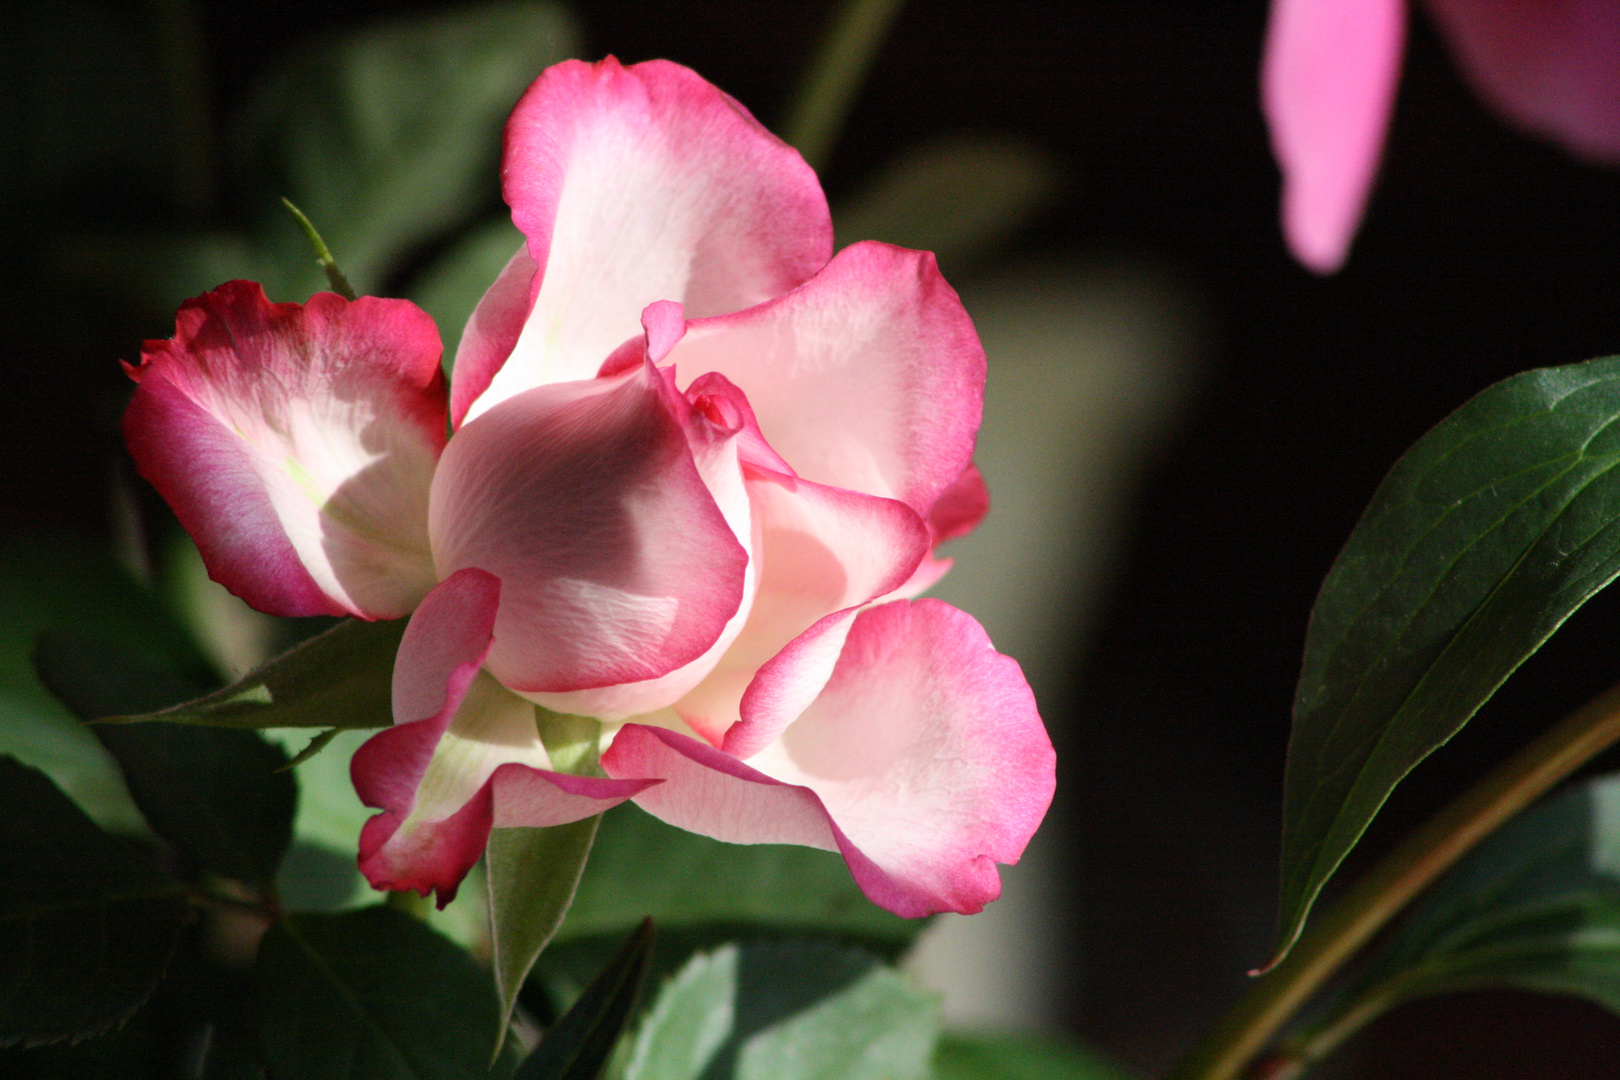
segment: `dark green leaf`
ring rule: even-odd
[[[171,708],[137,715],[127,714],[108,718],[120,722],[155,721],[252,729],[274,727],[335,727],[344,729],[382,727],[391,724],[391,683],[393,663],[407,620],[368,622],[351,618],[288,651],[231,686]]]
[[[497,1050],[504,1038],[517,996],[537,957],[558,929],[572,901],[597,831],[600,815],[576,822],[547,828],[498,828],[491,831],[486,851],[494,975],[502,1007],[497,1037]]]
[[[663,939],[673,930],[708,927],[762,930],[777,933],[826,935],[862,943],[885,955],[898,955],[927,924],[926,920],[904,920],[875,906],[859,891],[842,859],[829,852],[787,845],[731,845],[668,826],[628,802],[606,813],[573,905],[557,936],[558,941],[603,934],[621,934],[648,914],[658,923]]]
[[[1573,787],[1501,828],[1450,870],[1419,899],[1392,933],[1368,954],[1353,977],[1335,993],[1296,1042],[1322,1054],[1355,1029],[1402,1002],[1439,993],[1488,987],[1511,987],[1582,996],[1620,1014],[1620,775],[1610,775]]]
[[[249,175],[268,193],[291,197],[319,228],[349,279],[363,292],[378,292],[405,255],[469,220],[494,195],[501,126],[521,93],[543,68],[572,54],[577,38],[572,19],[557,5],[509,0],[371,26],[302,53],[275,72],[254,97],[242,136]],[[280,264],[300,271],[270,285],[272,296],[298,297],[326,283],[281,208],[265,204],[266,238],[275,238]]]
[[[1067,1040],[1032,1033],[982,1034],[947,1034],[940,1040],[934,1060],[933,1080],[1129,1080],[1129,1075],[1094,1052]]]
[[[495,1022],[499,1007],[486,975],[466,953],[417,920],[383,905],[337,915],[294,914],[272,928],[264,938],[254,976],[260,1006],[262,1045],[273,1076],[311,1080],[465,1080],[512,1075],[509,1056],[490,1067],[486,1034]]]
[[[85,1037],[127,1019],[146,999],[162,976],[190,910],[180,887],[128,841],[103,833],[39,771],[0,755],[0,860],[7,870],[0,878],[0,1045]]]
[[[632,1017],[647,970],[654,937],[652,920],[644,920],[568,1011],[561,1016],[518,1070],[514,1080],[597,1080]]]
[[[261,887],[272,881],[290,842],[298,791],[284,752],[250,731],[154,723],[137,725],[96,725],[96,734],[117,759],[131,794],[151,828],[197,868]],[[184,700],[197,692],[194,684],[118,646],[57,632],[42,636],[35,658],[43,682],[83,719],[148,710]]]
[[[1620,573],[1620,414],[1620,357],[1521,374],[1489,388],[1429,432],[1400,460],[1375,495],[1323,585],[1312,616],[1295,707],[1286,778],[1279,955],[1296,939],[1312,902],[1397,784],[1416,764],[1457,732],[1500,685],[1577,608]]]
[[[874,956],[825,942],[801,940],[727,945],[712,953],[695,956],[662,990],[637,1037],[625,1080],[920,1080],[928,1075],[938,1031],[937,1000],[912,988],[897,972],[880,964]]]
[[[212,673],[173,618],[152,594],[138,585],[103,547],[69,537],[42,536],[0,543],[0,749],[42,769],[97,822],[116,831],[136,831],[145,828],[122,783],[116,764],[90,731],[39,682],[32,659],[42,630],[66,626],[127,647],[152,664],[182,672],[203,686]]]

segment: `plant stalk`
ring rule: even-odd
[[[1419,893],[1477,843],[1620,738],[1620,685],[1616,685],[1568,716],[1472,786],[1389,853],[1319,918],[1281,962],[1258,980],[1212,1032],[1171,1074],[1171,1080],[1234,1080],[1316,990]]]
[[[847,0],[832,24],[812,62],[809,72],[787,113],[784,137],[818,173],[823,167],[844,120],[887,33],[902,6],[904,0]]]

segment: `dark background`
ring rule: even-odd
[[[1382,177],[1346,271],[1317,279],[1288,259],[1276,227],[1277,178],[1255,99],[1264,3],[915,0],[899,19],[824,176],[832,196],[853,188],[893,151],[930,134],[962,130],[1016,133],[1066,164],[1071,187],[1002,257],[1055,252],[1144,258],[1184,278],[1206,306],[1205,368],[1184,422],[1152,464],[1090,653],[1074,658],[1072,694],[1053,725],[1078,871],[1063,904],[1074,913],[1063,1013],[1076,1030],[1134,1065],[1160,1067],[1238,992],[1268,933],[1288,712],[1307,615],[1318,583],[1385,470],[1421,433],[1488,383],[1525,368],[1620,352],[1620,174],[1585,166],[1507,129],[1463,88],[1421,12],[1416,16]],[[101,533],[124,384],[113,360],[135,358],[140,339],[172,333],[170,315],[75,292],[53,280],[46,255],[54,231],[103,216],[231,218],[231,191],[185,206],[143,188],[141,177],[95,161],[47,184],[5,180],[0,417],[0,527]],[[1366,1077],[1592,1077],[1620,1075],[1620,1024],[1592,1006],[1512,994],[1483,994],[1409,1007],[1378,1024],[1344,1060]],[[821,2],[666,0],[579,3],[589,53],[684,61],[776,125],[832,5]],[[1373,855],[1503,755],[1620,675],[1620,598],[1598,597],[1459,737],[1399,790],[1364,846]],[[198,9],[214,115],[225,115],[267,63],[320,32],[438,4],[343,0],[268,4],[207,0]],[[3,127],[13,153],[63,125],[103,125],[116,141],[118,118],[47,111]],[[15,103],[48,54],[15,58],[3,85]],[[165,3],[102,5],[109,17],[151,26]]]

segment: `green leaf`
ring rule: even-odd
[[[888,957],[904,951],[928,921],[902,919],[875,906],[860,892],[843,860],[833,853],[789,845],[733,845],[676,829],[627,802],[606,813],[572,907],[557,936],[558,942],[603,934],[621,934],[645,916],[652,915],[666,941],[672,931],[710,927],[792,934],[819,934],[860,943]]]
[[[282,751],[251,731],[190,727],[169,722],[137,725],[96,725],[96,733],[118,762],[130,792],[149,825],[196,868],[262,887],[272,882],[290,843],[298,789]],[[42,681],[83,719],[149,709],[193,696],[195,684],[112,644],[58,632],[43,635],[35,655]]]
[[[1296,699],[1286,779],[1278,958],[1296,939],[1314,899],[1398,783],[1415,765],[1459,730],[1502,684],[1577,608],[1620,573],[1620,389],[1620,357],[1524,373],[1488,388],[1422,438],[1388,475],[1328,575],[1313,611]]]
[[[0,755],[0,860],[7,871],[0,878],[0,1046],[86,1037],[126,1020],[151,995],[168,963],[190,911],[179,884],[157,869],[152,860],[128,841],[102,832],[42,772]]]
[[[1031,1033],[1009,1034],[947,1034],[940,1040],[934,1060],[933,1080],[1130,1080],[1130,1075],[1107,1061],[1096,1053],[1069,1040]]]
[[[495,198],[501,127],[516,100],[542,69],[575,53],[578,36],[573,20],[557,5],[530,2],[502,2],[398,20],[366,28],[300,53],[270,76],[251,101],[240,138],[248,175],[266,192],[291,197],[320,229],[339,263],[360,292],[378,292],[406,256],[468,221]],[[290,274],[266,287],[275,295],[297,296],[325,286],[322,276],[280,208],[265,203],[263,233]]]
[[[92,733],[40,683],[32,660],[41,631],[63,626],[120,644],[155,665],[176,670],[204,685],[212,672],[159,600],[133,580],[105,547],[66,536],[45,535],[0,541],[0,750],[42,769],[102,827],[128,833],[146,828],[124,786],[115,762]]]
[[[713,952],[696,956],[661,991],[637,1037],[625,1080],[889,1080],[919,1080],[928,1076],[938,1032],[937,1000],[912,988],[900,975],[870,955],[826,942],[800,940],[727,945]]]
[[[600,815],[576,822],[545,828],[495,828],[491,832],[486,851],[494,975],[501,1008],[496,1048],[502,1045],[519,991],[540,953],[555,934],[571,904],[597,832]]]
[[[1509,987],[1582,996],[1620,1015],[1620,773],[1577,785],[1504,826],[1448,871],[1419,899],[1393,931],[1366,955],[1354,976],[1337,991],[1304,1032],[1290,1040],[1312,1058],[1323,1055],[1346,1036],[1394,1006],[1421,996],[1488,987]]]
[[[559,1018],[518,1070],[514,1080],[598,1080],[633,1014],[647,970],[654,937],[652,920],[644,920],[586,989],[572,1007]]]
[[[260,1008],[262,1045],[272,1075],[311,1080],[468,1080],[512,1075],[510,1054],[490,1067],[486,1042],[479,1036],[493,1025],[499,1009],[487,976],[469,955],[417,920],[383,905],[336,915],[308,914],[289,916],[270,929],[262,943],[254,977]]]
[[[123,723],[153,721],[252,729],[278,727],[373,728],[391,725],[391,682],[394,658],[408,620],[375,621],[347,619],[321,634],[298,645],[232,685],[183,704],[148,713],[108,716],[107,721]]]

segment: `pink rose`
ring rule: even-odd
[[[669,823],[728,841],[801,843],[840,852],[870,898],[900,915],[977,910],[1000,892],[996,864],[1016,861],[1052,798],[1054,756],[1022,674],[970,617],[935,600],[911,600],[949,567],[932,549],[975,526],[987,505],[971,456],[982,403],[984,358],[970,321],[929,255],[866,242],[832,255],[828,207],[810,168],[735,102],[685,68],[662,61],[626,68],[612,60],[554,66],[525,93],[507,127],[503,181],[514,219],[527,238],[469,320],[447,396],[432,322],[407,301],[315,295],[307,305],[270,304],[256,285],[236,281],[182,306],[174,340],[147,344],[125,430],[136,461],[190,529],[214,577],[263,611],[410,618],[392,679],[395,722],[356,752],[351,772],[363,801],[382,810],[362,831],[360,865],[375,887],[453,894],[496,826],[565,824],[630,799]],[[540,739],[531,703],[604,723],[603,777],[556,772]]]
[[[1283,227],[1290,249],[1303,264],[1320,273],[1332,273],[1343,263],[1375,176],[1398,80],[1406,17],[1404,0],[1273,0],[1262,69],[1262,98],[1276,156],[1283,173]],[[1620,4],[1610,0],[1429,0],[1430,11],[1469,81],[1487,102],[1526,131],[1555,140],[1577,156],[1610,163],[1620,162]]]

